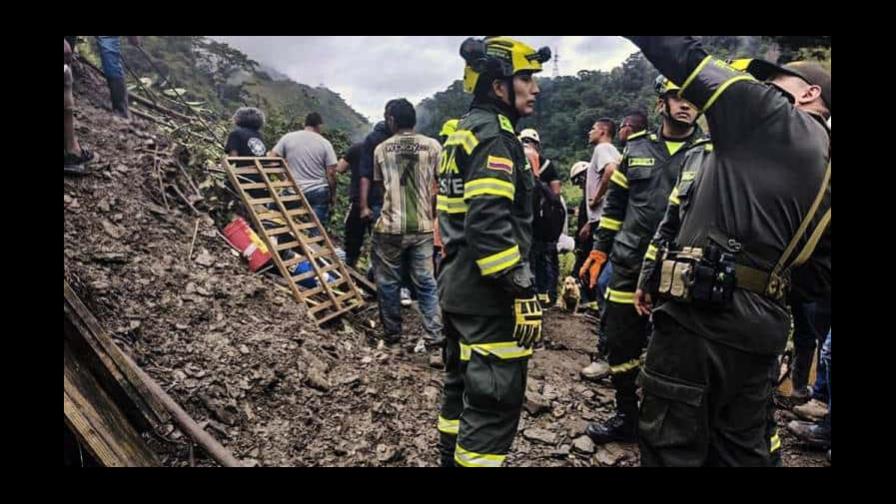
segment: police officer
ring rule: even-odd
[[[767,406],[772,387],[769,370],[785,347],[789,324],[785,303],[794,266],[805,273],[793,276],[805,293],[830,294],[830,131],[825,121],[831,114],[831,74],[815,63],[797,62],[782,67],[758,60],[732,66],[707,54],[694,37],[630,37],[652,63],[673,81],[682,83],[680,94],[705,114],[712,133],[713,149],[703,162],[695,181],[673,245],[678,250],[662,262],[659,292],[666,286],[663,272],[676,269],[682,255],[689,257],[694,282],[681,282],[681,276],[671,275],[668,280],[682,288],[653,311],[653,332],[641,378],[643,393],[639,424],[641,465],[740,465],[763,466],[769,464],[770,440],[767,430]],[[713,275],[697,274],[708,269]],[[732,264],[735,279],[730,282]]]
[[[648,319],[638,314],[634,307],[634,297],[642,260],[656,228],[664,213],[667,200],[677,177],[682,155],[692,143],[701,137],[700,129],[695,124],[697,112],[694,106],[677,95],[678,87],[662,76],[655,82],[662,123],[655,133],[645,131],[629,136],[619,168],[612,175],[605,208],[596,233],[594,248],[580,271],[581,276],[589,275],[590,285],[594,285],[609,254],[613,269],[606,295],[607,300],[600,323],[607,339],[607,357],[612,382],[616,391],[616,414],[604,423],[591,423],[585,431],[595,443],[618,441],[630,442],[636,440],[638,404],[636,392],[636,377],[648,333]]]

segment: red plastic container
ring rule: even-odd
[[[255,232],[251,228],[242,217],[237,217],[224,228],[224,235],[233,246],[242,252],[243,257],[248,259],[249,263],[249,267],[252,272],[256,271],[266,264],[271,259],[271,255],[267,247]]]

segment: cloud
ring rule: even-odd
[[[462,77],[462,61],[457,50],[466,36],[217,36],[213,39],[225,42],[244,52],[250,57],[287,75],[295,81],[314,86],[322,84],[340,94],[351,106],[374,122],[380,118],[385,101],[398,97],[404,97],[415,103],[449,86],[453,81]],[[559,54],[560,75],[575,75],[580,69],[608,70],[618,65],[630,54],[637,50],[634,45],[620,37],[544,36],[513,36],[537,48],[546,45]],[[547,77],[553,74],[553,63],[549,62],[545,70]]]

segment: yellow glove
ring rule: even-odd
[[[542,325],[543,311],[536,297],[522,299],[515,299],[514,304],[515,319],[514,336],[519,345],[526,348],[530,348],[536,343],[541,340],[542,334]]]

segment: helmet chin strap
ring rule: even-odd
[[[688,128],[693,127],[696,121],[690,123],[676,119],[669,114],[669,104],[667,96],[663,96],[662,101],[663,99],[664,106],[661,110],[660,115],[665,119],[669,121],[677,127],[684,128]]]

